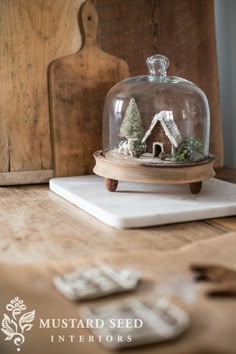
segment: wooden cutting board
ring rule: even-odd
[[[1,0],[0,5],[0,89],[0,185],[21,184],[47,182],[53,175],[49,112],[47,73],[49,63],[63,56],[74,53],[81,45],[81,40],[78,30],[77,15],[83,0],[31,0]]]
[[[50,65],[49,74],[50,105],[53,140],[54,176],[67,176],[91,174],[94,166],[94,162],[93,153],[102,147],[102,113],[106,94],[112,86],[121,80],[129,76],[129,71],[126,62],[102,51],[98,46],[96,42],[96,38],[98,19],[96,11],[92,0],[88,0],[81,8],[79,16],[80,28],[83,35],[83,45],[81,50],[74,54],[55,61]]]

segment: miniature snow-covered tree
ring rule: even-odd
[[[140,115],[137,105],[134,98],[130,98],[129,104],[126,110],[123,121],[120,128],[120,132],[119,137],[124,137],[128,140],[130,138],[137,138],[137,141],[141,141],[144,132]]]

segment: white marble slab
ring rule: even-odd
[[[202,190],[199,195],[192,195],[189,190],[188,185],[154,185],[138,183],[119,182],[118,190],[114,193],[108,192],[105,188],[103,178],[95,176],[82,176],[76,177],[55,178],[50,180],[50,189],[54,192],[70,202],[74,204],[108,225],[118,228],[133,228],[167,224],[211,218],[236,215],[236,185],[215,179],[211,179],[204,182]]]

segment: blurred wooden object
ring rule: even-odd
[[[0,86],[1,90],[0,101],[0,185],[34,183],[46,182],[53,176],[48,99],[48,93],[47,72],[49,63],[55,59],[72,53],[79,49],[81,42],[80,36],[78,35],[77,14],[83,0],[59,0],[55,1],[49,0],[42,1],[14,0],[10,1],[4,0],[0,2]]]
[[[120,57],[127,61],[132,76],[148,73],[144,62],[148,56],[158,53],[166,55],[170,60],[170,67],[168,74],[182,77],[194,82],[203,89],[209,100],[211,115],[211,142],[210,152],[216,155],[216,162],[215,167],[223,166],[223,147],[219,92],[216,47],[215,37],[214,4],[213,0],[142,0],[131,0],[127,1],[121,0],[96,0],[96,5],[100,22],[98,30],[98,45],[107,52]]]
[[[98,20],[96,11],[92,0],[88,0],[82,7],[80,14],[80,22],[81,32],[84,33],[83,46],[81,50],[75,54],[57,60],[50,65],[49,76],[49,81],[53,142],[54,164],[54,176],[68,176],[92,174],[95,162],[93,156],[94,151],[102,148],[102,113],[106,95],[110,88],[122,79],[129,77],[128,67],[125,61],[105,53],[98,47],[96,42],[97,26]]]

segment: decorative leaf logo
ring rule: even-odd
[[[28,323],[31,323],[35,318],[35,310],[34,310],[30,312],[28,312],[22,315],[19,321],[19,324],[20,326],[23,334],[24,331],[29,331],[33,326],[34,325]]]
[[[10,303],[6,307],[7,311],[11,312],[11,316],[6,315],[5,313],[1,323],[2,325],[1,331],[6,335],[5,341],[13,340],[13,341],[17,347],[17,351],[20,351],[20,345],[24,343],[25,337],[23,333],[30,330],[33,326],[32,322],[34,321],[35,317],[35,310],[22,314],[20,318],[17,318],[23,311],[27,309],[23,301],[18,298],[12,299]]]
[[[12,320],[10,318],[8,315],[4,314],[4,317],[2,321],[2,332],[4,332],[7,336],[8,337],[4,340],[11,340],[12,338],[16,333],[12,327],[11,328],[11,324],[14,324],[15,326],[15,328],[17,328],[17,324]]]

